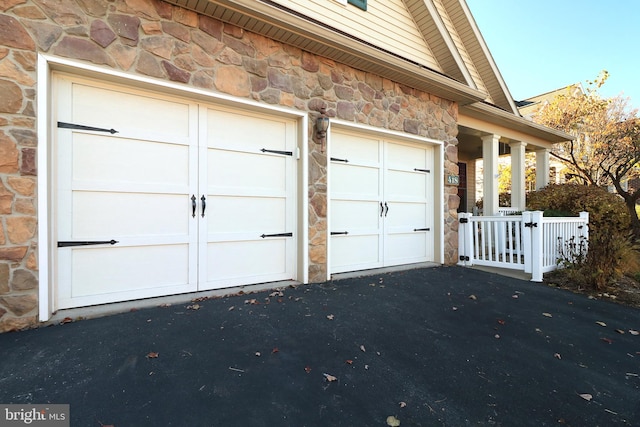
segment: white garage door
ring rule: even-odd
[[[340,131],[333,131],[331,137],[331,165],[330,188],[331,206],[330,210],[331,260],[330,272],[335,273],[434,260],[433,218],[433,178],[431,174],[433,167],[433,148]]]
[[[56,205],[56,309],[82,306],[245,284],[294,278],[295,256],[293,231],[295,226],[295,160],[289,153],[295,151],[295,122],[281,118],[212,107],[181,99],[57,74],[55,78],[56,131],[54,176]]]

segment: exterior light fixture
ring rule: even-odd
[[[326,114],[326,110],[324,107],[320,109],[320,116],[317,117],[315,123],[316,130],[315,137],[315,142],[321,145],[321,152],[324,152],[325,148],[327,132],[330,124],[329,118]]]

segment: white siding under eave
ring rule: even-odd
[[[297,12],[319,21],[364,41],[439,72],[443,72],[430,48],[412,18],[402,0],[368,1],[367,12],[349,4],[344,5],[337,1],[331,0],[274,0],[279,4]]]

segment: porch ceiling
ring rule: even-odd
[[[163,0],[168,2],[220,20],[279,41],[373,74],[381,76],[416,89],[465,105],[485,99],[486,94],[443,74],[439,73],[424,66],[365,42],[353,36],[340,31],[323,22],[293,11],[271,0]]]

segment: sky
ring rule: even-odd
[[[503,79],[515,100],[520,100],[568,86],[574,83],[584,83],[588,80],[594,80],[602,70],[608,70],[610,77],[598,93],[605,98],[621,95],[630,98],[630,107],[640,108],[640,0],[466,0]]]

